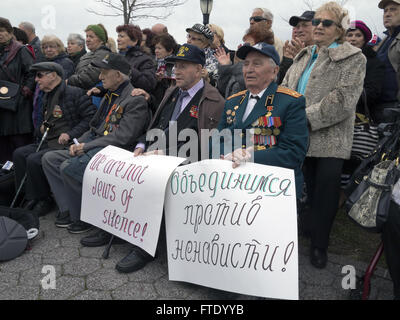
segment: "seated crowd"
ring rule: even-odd
[[[102,149],[111,145],[131,151],[135,156],[150,153],[146,133],[155,128],[164,131],[167,138],[171,126],[176,124],[178,132],[185,129],[250,130],[254,133],[254,145],[248,146],[243,133],[242,147],[227,154],[219,152],[221,158],[231,160],[235,168],[243,161],[294,169],[298,204],[302,203],[298,221],[301,234],[310,239],[310,263],[317,268],[325,268],[330,235],[335,216],[343,201],[341,181],[344,173],[350,174],[359,163],[352,161],[353,136],[356,113],[364,115],[375,124],[394,121],[386,110],[398,107],[400,95],[400,0],[381,0],[378,5],[383,11],[383,23],[386,30],[384,39],[380,40],[362,20],[350,21],[348,11],[335,2],[327,2],[317,9],[291,16],[292,38],[284,42],[277,37],[272,28],[274,16],[269,9],[255,8],[249,17],[249,28],[244,33],[237,50],[227,49],[223,30],[216,24],[203,25],[196,23],[186,28],[187,42],[179,46],[165,25],[158,24],[143,30],[137,25],[127,24],[116,27],[117,38],[116,45],[102,24],[89,25],[85,28],[86,40],[79,33],[70,33],[66,45],[56,35],[46,35],[39,40],[32,24],[24,21],[14,29],[7,18],[0,18],[0,99],[0,162],[13,161],[17,188],[24,179],[24,200],[20,205],[40,216],[48,214],[57,205],[56,226],[75,234],[94,231],[80,240],[82,245],[92,247],[107,245],[111,235],[80,220],[83,174],[91,158]],[[382,235],[389,271],[393,281],[395,298],[400,298],[400,215],[392,216]],[[133,244],[131,252],[115,265],[118,271],[126,273],[141,269],[154,258]],[[6,103],[12,86],[19,86],[16,95],[11,97],[14,104]],[[168,144],[162,155],[172,152]],[[178,148],[186,142],[179,141]]]

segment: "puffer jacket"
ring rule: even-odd
[[[66,121],[69,125],[70,129],[66,132],[71,138],[71,139],[79,137],[89,129],[89,122],[91,121],[97,110],[84,90],[80,88],[68,85],[67,86],[63,80],[60,85],[52,91],[59,90],[61,91],[58,104],[62,112],[62,118],[63,122]],[[48,121],[55,124],[54,129],[52,130],[57,130],[57,122],[61,117],[55,117],[51,116]],[[53,92],[44,94],[43,101],[45,106],[47,103],[48,99],[50,99]],[[57,134],[63,133],[62,131]]]
[[[353,139],[354,121],[356,105],[362,92],[366,70],[366,59],[361,50],[346,42],[336,48],[320,48],[313,70],[310,75],[305,93],[307,118],[310,126],[310,144],[307,156],[311,157],[349,159],[350,157]],[[313,46],[305,47],[295,58],[281,85],[296,90],[300,79],[310,60]]]
[[[67,54],[63,52],[52,59],[45,59],[48,61],[57,63],[63,67],[64,71],[64,79],[67,79],[74,74],[75,68],[75,66],[71,59],[70,60]]]
[[[152,57],[147,54],[141,50],[139,46],[133,46],[126,52],[125,56],[129,63],[131,67],[131,72],[130,76],[131,80],[131,84],[136,88],[140,88],[150,93],[154,90],[157,84],[156,74],[156,66],[155,62]]]
[[[100,69],[91,65],[91,62],[99,59],[103,59],[107,53],[110,53],[111,51],[108,47],[102,46],[93,52],[89,52],[83,56],[81,58],[76,68],[75,72],[72,76],[68,78],[68,85],[75,86],[88,90],[96,86],[99,81]]]

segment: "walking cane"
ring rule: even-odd
[[[48,122],[44,122],[43,124],[46,128],[46,129],[40,142],[35,152],[36,153],[39,151],[48,134],[49,129],[55,125],[53,124],[49,124]],[[11,204],[10,208],[12,208],[14,207],[20,192],[21,192],[23,186],[25,182],[27,177],[27,173],[26,172],[21,182],[14,198]]]
[[[113,235],[112,235],[110,240],[107,246],[104,251],[102,256],[104,259],[108,259],[110,250],[115,236]]]

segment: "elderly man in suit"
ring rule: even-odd
[[[177,141],[169,137],[174,125],[177,133],[185,129],[191,129],[196,131],[200,134],[200,129],[215,129],[221,116],[224,105],[224,98],[219,94],[218,90],[202,79],[202,70],[205,64],[205,52],[192,44],[185,44],[180,47],[178,54],[167,60],[175,64],[176,86],[172,87],[168,89],[148,128],[148,132],[153,129],[160,129],[163,133],[163,139],[166,143],[164,149],[156,148],[154,145],[153,151],[148,151],[151,146],[150,142],[146,140],[146,133],[139,138],[133,154],[137,156],[144,154],[165,154],[170,155],[177,154],[182,146],[189,141]],[[153,258],[143,250],[136,246],[133,246],[132,251],[116,265],[116,269],[121,272],[126,273],[136,271],[142,268]],[[82,239],[81,242],[84,246],[95,247],[105,245],[110,241],[111,235],[102,230],[98,230],[91,235]],[[145,95],[148,100],[150,97],[147,93],[142,90],[138,93]],[[192,155],[185,155],[193,161],[197,161],[197,159],[193,159]],[[170,141],[174,143],[169,144]]]
[[[67,150],[48,152],[42,159],[43,168],[60,210],[56,223],[56,227],[67,227],[70,233],[82,233],[92,228],[89,224],[80,221],[80,217],[83,175],[86,167],[92,157],[103,148],[111,145],[131,150],[136,144],[137,139],[143,134],[150,120],[150,116],[147,101],[141,96],[131,97],[133,88],[129,80],[130,65],[124,57],[117,54],[109,53],[102,59],[92,62],[94,66],[102,69],[99,78],[107,92],[103,98],[99,109],[90,123],[90,130],[86,132]]]
[[[220,136],[220,153],[224,159],[233,160],[233,167],[239,166],[242,161],[252,161],[256,163],[293,169],[295,174],[297,198],[301,196],[303,178],[301,167],[306,155],[308,143],[308,130],[305,109],[305,98],[300,94],[290,89],[279,86],[276,81],[279,70],[279,55],[273,46],[265,43],[259,43],[254,46],[244,45],[236,52],[239,58],[244,59],[243,74],[247,90],[238,93],[228,98],[226,102],[224,111],[218,127],[219,132],[228,128],[232,133],[237,129],[242,130],[242,147],[235,150],[232,143],[232,152],[224,155],[224,137]],[[246,132],[254,134],[254,145],[247,146]]]

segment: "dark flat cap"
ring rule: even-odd
[[[126,75],[129,75],[130,71],[130,65],[126,58],[122,55],[114,53],[107,53],[103,59],[99,59],[92,62],[90,64],[94,66],[103,69],[110,69],[117,70]]]
[[[43,71],[56,72],[62,79],[64,76],[64,70],[62,66],[61,65],[54,62],[40,62],[42,63],[37,63],[32,65],[30,69],[32,71]]]
[[[306,11],[300,16],[292,16],[289,21],[289,24],[294,27],[301,21],[312,21],[313,17],[314,19],[315,11]]]

